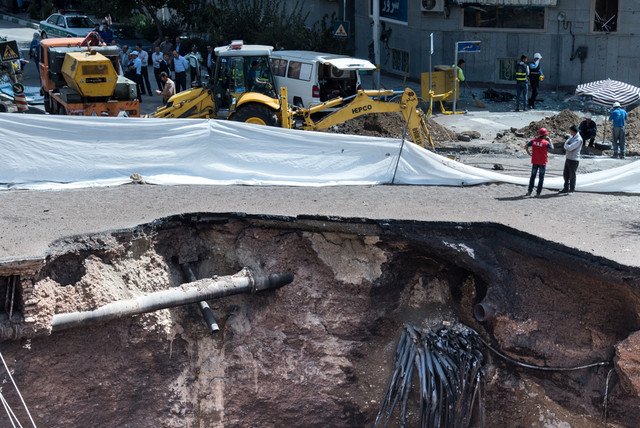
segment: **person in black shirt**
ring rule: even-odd
[[[588,146],[590,147],[594,147],[594,141],[596,137],[597,131],[597,127],[595,122],[591,118],[591,114],[586,112],[585,119],[580,124],[578,128],[583,141],[585,148],[587,145],[587,141],[589,141]]]

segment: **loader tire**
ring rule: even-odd
[[[235,121],[257,124],[271,126],[278,126],[278,120],[274,111],[268,107],[260,104],[249,104],[240,107],[234,114],[231,119]]]

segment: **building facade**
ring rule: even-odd
[[[429,65],[453,65],[457,41],[480,41],[480,52],[458,54],[464,60],[468,81],[496,85],[513,83],[515,65],[523,53],[531,60],[536,52],[542,55],[542,69],[545,76],[543,84],[551,88],[566,88],[587,82],[609,78],[640,86],[640,37],[635,33],[640,31],[640,0],[354,0],[353,24],[356,56],[370,59],[373,52],[372,35],[375,1],[379,3],[380,29],[380,68],[384,72],[405,76],[412,80],[419,80],[421,73],[429,71]],[[433,53],[431,53],[431,34],[433,34]]]

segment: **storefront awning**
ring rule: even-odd
[[[553,7],[557,6],[557,0],[457,0],[457,4],[477,4],[484,5],[507,6],[553,6]]]

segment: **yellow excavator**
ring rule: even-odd
[[[272,46],[256,45],[245,45],[240,41],[234,41],[229,46],[215,48],[216,66],[214,76],[206,86],[197,86],[179,93],[171,97],[165,106],[159,108],[148,116],[158,118],[213,118],[226,119],[257,124],[304,130],[322,130],[362,115],[376,113],[400,112],[407,124],[407,130],[413,142],[423,147],[427,145],[433,147],[433,142],[428,131],[422,110],[418,108],[419,101],[417,92],[407,88],[403,91],[385,90],[359,90],[355,95],[344,98],[338,97],[312,107],[304,108],[289,105],[286,88],[281,88],[279,98],[276,91],[269,57],[272,51]]]

